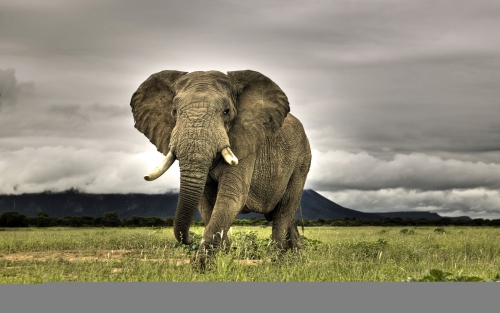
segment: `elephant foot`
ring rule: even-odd
[[[212,269],[213,259],[213,253],[210,251],[205,250],[205,249],[200,248],[194,255],[191,259],[191,263],[195,269],[199,270],[202,272]]]
[[[194,269],[202,273],[206,271],[212,269],[211,262],[211,258],[204,255],[201,255],[197,254],[191,258],[191,263]]]
[[[267,254],[267,258],[266,258],[268,262],[280,264],[293,264],[303,259],[303,250],[299,248],[295,247],[296,248],[286,249],[277,249],[269,250]]]
[[[297,231],[296,227],[292,227],[284,236],[275,236],[279,238],[273,238],[272,249],[281,251],[283,253],[289,250],[294,251],[299,250],[303,248],[303,244],[302,239]]]
[[[271,262],[278,262],[282,263],[292,259],[302,251],[303,247],[303,243],[298,231],[292,231],[286,234],[286,238],[282,238],[281,242],[274,241],[268,248],[268,257]]]
[[[303,243],[295,223],[292,223],[289,228],[286,237],[287,244],[287,248],[293,250],[291,251],[296,251],[302,249],[303,247]]]
[[[226,244],[226,242],[229,243],[228,239],[227,241],[224,241],[222,245],[217,246],[212,243],[204,242],[201,243],[196,254],[195,254],[191,260],[191,263],[196,267],[203,271],[213,269],[214,263],[215,254],[220,251],[226,253],[230,251],[230,245]]]
[[[300,237],[298,238],[294,238],[287,240],[287,250],[290,250],[295,252],[302,249],[303,247],[303,243]]]

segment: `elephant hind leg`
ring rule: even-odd
[[[294,249],[299,249],[302,247],[301,240],[297,227],[294,221],[294,216],[296,209],[298,206],[297,201],[284,201],[283,203],[279,203],[275,211],[272,227],[272,239],[277,245],[281,250]]]
[[[298,161],[293,173],[290,178],[287,187],[283,196],[276,207],[273,214],[273,224],[272,237],[281,249],[298,249],[302,248],[302,240],[299,234],[297,226],[294,220],[295,213],[299,207],[307,175],[310,165],[310,154],[306,154],[303,158]]]
[[[299,233],[297,226],[292,218],[292,222],[289,225],[289,226],[286,238],[287,246],[288,249],[292,249],[292,250],[296,249],[300,249],[303,247],[302,240]]]
[[[284,195],[273,212],[273,217],[272,238],[276,243],[280,249],[284,250],[289,249],[300,249],[302,246],[302,242],[294,219],[295,211],[299,208],[304,182],[303,175],[292,175]]]

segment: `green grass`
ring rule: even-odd
[[[271,227],[249,227],[235,226],[232,231],[233,249],[229,254],[217,254],[213,269],[202,272],[188,263],[194,249],[176,244],[171,228],[45,228],[0,229],[0,283],[36,283],[65,281],[94,282],[110,281],[115,282],[131,281],[140,282],[187,281],[401,281],[415,281],[442,275],[435,271],[429,276],[431,268],[441,271],[448,277],[479,277],[486,281],[497,280],[500,273],[500,232],[499,228],[473,227],[445,227],[437,232],[435,227],[308,227],[305,232],[306,246],[299,254],[287,253],[281,261],[271,261],[273,255],[267,248],[271,231]],[[198,236],[202,233],[203,227],[193,227],[192,231]]]

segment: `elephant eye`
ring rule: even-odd
[[[177,110],[175,109],[172,110],[172,115],[175,116],[176,116],[177,112]]]
[[[227,109],[223,111],[223,114],[226,115],[229,113],[229,109]]]

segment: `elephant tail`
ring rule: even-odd
[[[300,202],[299,204],[299,209],[301,224],[302,232],[302,236],[304,236],[304,226],[302,212],[302,208]]]

